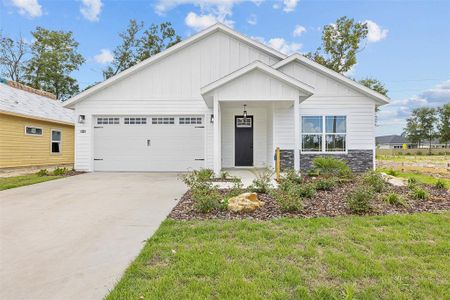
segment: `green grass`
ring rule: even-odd
[[[405,172],[401,172],[397,170],[394,170],[399,174],[395,176],[397,177],[406,178],[406,179],[410,178],[414,178],[418,181],[417,182],[430,185],[434,185],[438,180],[439,179],[429,175],[415,173]],[[445,185],[450,186],[450,179],[440,178],[447,184]],[[385,169],[379,169],[379,171],[387,173],[386,172],[389,170]]]
[[[446,162],[450,159],[450,155],[376,155],[376,159],[379,160],[389,161],[400,162],[434,162],[441,163]]]
[[[232,221],[180,221],[166,220],[150,240],[106,299],[344,299],[444,299],[450,294],[450,267],[448,263],[450,256],[450,212],[437,214],[392,215],[388,216],[303,219],[281,219],[269,221],[236,220]]]
[[[12,177],[0,178],[0,191],[3,190],[34,184],[43,182],[60,178],[62,178],[62,176],[44,176],[40,177],[35,174],[28,174],[30,175],[25,175]]]

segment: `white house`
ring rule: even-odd
[[[333,155],[347,160],[354,170],[361,171],[374,167],[375,133],[375,107],[389,102],[388,98],[310,60],[299,54],[287,56],[267,46],[249,38],[221,24],[217,24],[193,36],[66,101],[65,106],[75,110],[77,117],[75,141],[75,169],[87,171],[185,171],[198,168],[212,168],[217,174],[222,168],[274,166],[274,154],[277,147],[281,149],[282,168],[309,169],[313,157],[320,155]]]

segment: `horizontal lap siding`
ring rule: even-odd
[[[8,115],[0,114],[0,168],[15,167],[37,166],[44,165],[71,164],[74,162],[74,133],[73,126],[54,123]],[[62,135],[61,154],[51,154],[51,129],[61,130]],[[25,126],[31,126],[43,128],[43,136],[37,136],[25,135]]]

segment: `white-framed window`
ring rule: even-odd
[[[120,118],[118,117],[97,117],[97,125],[105,125],[120,124]]]
[[[143,117],[125,117],[124,120],[124,124],[147,124],[147,118]]]
[[[174,124],[175,120],[175,118],[173,117],[153,117],[152,120],[152,124]]]
[[[51,153],[56,154],[61,153],[61,149],[62,133],[60,130],[56,130],[52,129],[51,132]]]
[[[180,117],[179,120],[179,124],[183,125],[196,124],[202,124],[202,118],[200,117]]]
[[[38,136],[42,136],[43,134],[43,129],[38,127],[30,126],[25,126],[25,134],[27,135]]]
[[[301,140],[302,152],[346,152],[347,138],[347,128],[346,123],[347,119],[346,116],[302,116],[301,121],[302,130],[301,131]]]
[[[236,127],[239,128],[251,128],[252,126],[252,118],[249,118],[240,117],[236,118]]]

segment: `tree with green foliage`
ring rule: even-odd
[[[107,79],[119,73],[152,56],[155,55],[181,41],[181,37],[177,35],[170,22],[164,22],[158,25],[153,24],[147,29],[143,31],[144,27],[144,23],[131,20],[126,31],[118,34],[122,41],[120,45],[113,51],[113,61],[103,72],[104,78]]]
[[[2,36],[0,32],[0,75],[9,79],[16,82],[23,83],[23,77],[26,63],[27,63],[25,58],[29,50],[29,47],[22,37],[18,37],[20,38],[14,41],[11,37]]]
[[[367,78],[359,80],[358,82],[363,85],[383,95],[387,96],[388,90],[384,85],[383,83],[376,79],[367,77]]]
[[[420,147],[421,139],[421,134],[419,128],[418,120],[416,115],[415,117],[414,115],[407,119],[406,126],[404,129],[404,133],[407,139],[410,143],[416,144]]]
[[[446,147],[450,141],[450,104],[446,104],[444,105],[438,109],[438,118],[439,120],[437,128],[438,128],[438,132],[439,138],[442,143],[445,143]]]
[[[311,52],[305,55],[309,58],[339,73],[344,73],[349,71],[357,62],[356,55],[360,50],[361,42],[367,37],[368,31],[367,23],[357,22],[344,16],[336,20],[334,24],[325,25],[322,34],[322,46],[318,48],[315,52]]]
[[[414,129],[416,134],[420,137],[420,140],[427,140],[429,143],[429,151],[431,154],[431,144],[433,139],[437,137],[437,133],[435,128],[437,120],[436,111],[434,108],[426,107],[417,108],[412,111],[411,117],[407,119],[407,125],[405,129],[406,133],[410,140],[411,129]],[[409,127],[410,124],[414,124],[412,128]]]
[[[66,99],[74,95],[80,90],[77,82],[71,75],[72,72],[78,70],[85,60],[82,55],[77,52],[79,43],[73,37],[73,33],[71,32],[49,30],[38,26],[32,34],[34,41],[31,46],[31,52],[32,56],[25,69],[25,77],[27,84],[34,88],[44,90],[53,93],[59,99]]]

